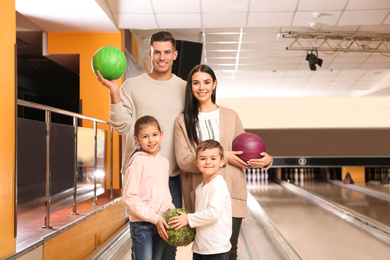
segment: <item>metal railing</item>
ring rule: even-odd
[[[16,104],[19,106],[27,107],[45,111],[46,135],[46,190],[45,203],[46,209],[45,222],[43,228],[53,228],[50,225],[50,208],[51,194],[50,196],[51,184],[50,159],[50,141],[51,119],[51,114],[55,113],[67,116],[73,117],[74,136],[74,150],[75,154],[74,165],[74,173],[73,210],[71,214],[77,215],[77,178],[78,174],[77,169],[77,146],[78,120],[83,119],[92,121],[94,126],[94,171],[93,178],[94,182],[93,205],[97,205],[97,182],[95,174],[97,170],[97,123],[100,123],[109,125],[108,122],[76,113],[52,107],[31,102],[18,99]],[[110,147],[111,151],[110,156],[111,163],[110,164],[110,197],[113,198],[113,129],[110,125]]]

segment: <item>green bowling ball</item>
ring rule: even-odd
[[[93,72],[98,75],[96,71],[99,70],[99,71],[105,79],[110,80],[119,79],[123,75],[126,70],[127,64],[126,58],[122,51],[117,48],[110,46],[105,46],[96,51],[92,59],[91,63]]]
[[[177,247],[180,246],[184,246],[194,241],[196,231],[195,228],[191,228],[187,223],[187,225],[178,230],[170,229],[166,229],[168,235],[168,239],[166,242],[170,245]],[[181,208],[176,208],[164,214],[163,218],[164,218],[167,223],[168,223],[170,218],[180,215],[177,213],[177,209],[178,210],[187,214],[189,214],[190,213],[186,210]]]

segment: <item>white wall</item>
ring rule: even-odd
[[[390,128],[390,96],[386,97],[350,97],[298,98],[251,98],[229,99],[217,99],[218,104],[234,109],[239,115],[245,128],[261,128],[265,129],[282,128]]]

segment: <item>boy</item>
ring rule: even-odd
[[[169,224],[174,224],[171,228],[179,229],[187,224],[196,229],[196,234],[194,243],[192,248],[194,260],[201,259],[219,259],[224,260],[229,258],[229,252],[231,247],[230,240],[232,229],[232,215],[230,195],[225,180],[219,173],[219,168],[224,165],[223,149],[219,142],[212,140],[207,140],[200,143],[196,150],[196,164],[202,173],[204,181],[196,188],[195,214],[186,214],[178,211],[179,216],[171,218]]]

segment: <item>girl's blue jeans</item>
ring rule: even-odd
[[[157,230],[156,225],[148,222],[130,222],[130,233],[132,241],[132,260],[161,260],[165,250],[166,250],[168,244],[160,237]]]

